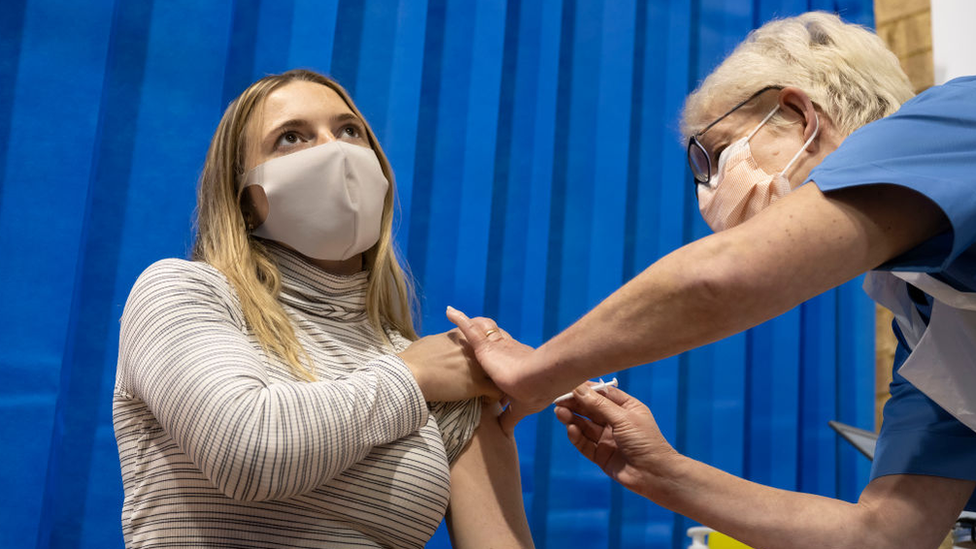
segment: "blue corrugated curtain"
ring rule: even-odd
[[[110,413],[120,313],[138,272],[158,258],[187,255],[195,186],[210,136],[226,103],[260,75],[303,66],[331,74],[348,88],[377,133],[396,171],[402,208],[398,236],[423,295],[423,329],[429,333],[450,328],[441,314],[447,304],[490,317],[533,346],[552,336],[660,256],[708,232],[698,215],[675,126],[684,95],[749,31],[769,19],[821,8],[866,25],[873,24],[872,0],[484,0],[221,0],[90,0],[3,0],[0,10],[0,399],[1,547],[121,547],[119,466]],[[620,374],[622,386],[650,404],[667,438],[682,451],[733,473],[779,487],[853,499],[866,481],[868,462],[840,444],[825,425],[832,418],[870,429],[873,410],[873,308],[854,283],[826,294],[754,330],[690,353]],[[523,422],[517,431],[527,512],[539,547],[683,547],[687,521],[621,489],[575,452],[548,411]],[[448,546],[441,532],[431,546]]]

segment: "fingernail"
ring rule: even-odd
[[[564,420],[557,412],[558,407],[554,407],[554,414],[559,422],[564,424],[568,423],[568,420]]]
[[[452,306],[448,305],[446,310],[447,310],[448,313],[456,311]]]

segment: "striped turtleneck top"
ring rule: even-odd
[[[113,412],[125,497],[121,515],[126,547],[225,547],[229,548],[340,547],[423,547],[445,515],[450,493],[449,467],[475,431],[481,410],[478,400],[427,405],[407,366],[394,354],[410,343],[398,333],[388,333],[396,349],[386,348],[370,325],[365,308],[368,272],[343,277],[327,274],[287,249],[270,245],[284,281],[280,299],[312,361],[318,382],[296,379],[287,363],[265,352],[245,322],[235,291],[221,273],[205,263],[168,259],[152,264],[136,281],[123,312]]]

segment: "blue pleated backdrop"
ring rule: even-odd
[[[90,0],[1,0],[0,5],[0,476],[0,547],[121,547],[119,520],[122,492],[110,412],[119,320],[126,295],[139,272],[158,258],[186,255],[190,245],[194,189],[210,136],[226,103],[262,74],[306,66],[333,75],[349,89],[377,133],[396,171],[402,210],[397,237],[422,291],[424,332],[450,328],[441,313],[449,303],[472,314],[487,314],[525,342],[536,345],[558,332],[658,257],[708,232],[696,208],[676,127],[683,96],[751,29],[771,18],[823,8],[870,27],[874,17],[871,0],[483,0],[222,0]],[[853,500],[867,479],[868,462],[837,441],[825,424],[832,418],[871,429],[873,414],[873,307],[854,281],[749,332],[687,354],[620,374],[621,385],[650,404],[667,438],[684,452],[735,474],[776,486]],[[615,486],[573,449],[549,411],[524,421],[517,430],[527,511],[538,547],[685,547],[684,529],[692,523]],[[449,545],[442,530],[430,546]]]

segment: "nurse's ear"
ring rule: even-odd
[[[806,150],[812,154],[817,154],[820,138],[823,133],[825,120],[823,113],[818,113],[814,104],[807,94],[801,89],[794,87],[785,87],[780,91],[778,100],[782,113],[792,113],[803,125],[803,133],[802,139],[805,143],[816,131],[819,135],[809,143]]]

